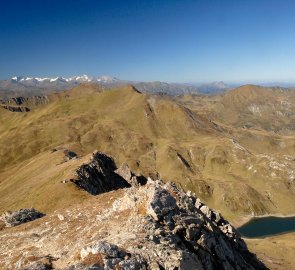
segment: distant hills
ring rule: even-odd
[[[158,81],[148,82],[143,82],[123,80],[114,77],[108,76],[93,77],[85,75],[81,76],[76,76],[68,78],[62,77],[56,77],[52,78],[48,77],[33,77],[17,76],[4,80],[0,80],[0,97],[28,96],[37,95],[42,95],[63,90],[70,89],[82,83],[94,83],[98,84],[106,89],[108,89],[119,86],[130,84],[134,85],[140,92],[174,95],[189,94],[204,94],[219,93],[232,88],[232,87],[221,81],[217,82],[203,84],[183,83],[171,83]]]
[[[202,84],[198,86],[199,92],[207,94],[214,93],[219,93],[232,88],[233,87],[227,84],[222,81],[217,81],[215,82]]]
[[[9,79],[0,80],[0,98],[9,98],[19,96],[24,96],[45,95],[49,93],[62,91],[70,89],[82,83],[94,83],[99,85],[106,89],[132,84],[140,91],[146,93],[152,93],[164,95],[172,95],[174,96],[186,94],[218,94],[241,86],[244,84],[229,84],[222,81],[218,81],[207,83],[177,83],[158,81],[145,82],[125,80],[119,79],[115,77],[104,75],[105,76],[94,77],[86,75],[82,75],[80,76],[75,76],[67,78],[63,77],[37,77],[15,76]],[[294,88],[295,85],[291,83],[277,83],[262,83],[259,85],[266,87]]]
[[[161,82],[139,82],[122,80],[109,76],[92,77],[85,75],[80,76],[76,76],[68,78],[60,77],[51,78],[45,77],[46,78],[32,77],[16,76],[6,80],[0,80],[0,97],[11,97],[19,95],[22,96],[42,95],[54,92],[70,89],[82,83],[94,83],[99,85],[106,89],[131,84],[135,86],[139,90],[143,92],[157,93],[175,95],[191,93],[197,93],[199,89],[195,86],[190,84],[184,84]]]
[[[103,86],[95,83],[86,82],[68,90],[41,96],[35,96],[2,100],[0,106],[0,195],[0,212],[12,208],[16,209],[34,206],[44,212],[51,211],[75,202],[80,202],[83,198],[79,190],[74,189],[68,190],[66,185],[64,190],[59,189],[61,181],[71,179],[70,170],[72,162],[59,166],[61,156],[53,161],[52,148],[61,147],[73,151],[82,157],[97,149],[114,157],[119,164],[126,162],[133,171],[147,176],[158,177],[179,183],[185,188],[194,191],[212,207],[217,208],[229,217],[247,214],[265,214],[278,212],[288,214],[294,213],[293,201],[295,172],[294,121],[294,103],[295,91],[287,91],[248,85],[232,90],[220,95],[196,95],[166,96],[142,93],[132,85],[105,90]],[[48,194],[53,194],[50,199],[42,200]]]
[[[254,215],[294,215],[295,175],[295,90],[275,87],[269,88],[253,85],[247,85],[213,95],[188,94],[175,96],[146,93],[141,89],[155,89],[163,93],[176,87],[180,93],[180,85],[160,82],[141,83],[139,88],[130,85],[111,88],[111,85],[121,84],[121,80],[110,77],[103,77],[94,79],[84,76],[66,79],[36,78],[15,77],[4,82],[29,91],[46,88],[36,87],[45,84],[78,84],[71,89],[43,95],[0,99],[0,215],[9,209],[13,211],[32,207],[48,215],[53,214],[56,222],[68,222],[67,216],[58,218],[55,211],[77,207],[79,213],[83,213],[81,206],[93,197],[75,184],[77,168],[88,163],[92,152],[96,149],[114,158],[115,164],[125,164],[122,168],[129,167],[135,174],[177,183],[186,191],[190,190],[209,206],[219,211],[229,220],[237,224],[247,217]],[[102,202],[110,206],[109,200],[122,194],[119,189],[118,193],[110,193],[95,206]],[[127,199],[137,206],[141,213],[145,214],[145,204]],[[285,246],[293,252],[293,236]],[[259,246],[252,245],[253,249],[268,254]],[[69,152],[76,154],[75,158],[69,158]],[[225,88],[222,83],[214,83],[221,88]],[[269,245],[265,245],[269,251],[274,249]],[[114,220],[121,222],[116,213]],[[291,269],[285,266],[288,261],[280,269]],[[76,221],[78,214],[74,214]],[[129,215],[124,212],[124,217]]]
[[[215,118],[234,127],[245,128],[257,128],[281,134],[289,135],[294,134],[295,129],[294,125],[295,117],[294,113],[295,109],[294,105],[295,99],[295,91],[290,89],[278,87],[266,87],[251,85],[244,85],[224,94],[218,103],[215,108]]]

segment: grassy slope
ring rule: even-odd
[[[21,163],[1,174],[2,179],[0,192],[1,200],[0,212],[9,209],[17,210],[15,209],[35,207],[46,213],[53,211],[53,210],[69,206],[73,204],[78,203],[89,197],[86,193],[81,192],[70,183],[61,183],[62,180],[66,179],[70,179],[75,168],[83,163],[86,159],[74,160],[64,163],[63,160],[64,155],[62,150],[52,153],[49,151],[45,151],[44,153],[38,154],[32,158]]]
[[[246,242],[250,250],[256,254],[257,254],[258,258],[262,260],[268,268],[273,270],[282,269],[282,270],[286,269],[293,270],[295,269],[294,260],[295,238],[295,233],[289,233],[287,234],[270,237],[263,239],[246,239]]]
[[[230,91],[224,94],[219,103],[215,107],[215,117],[221,121],[237,127],[241,127],[246,126],[284,134],[294,134],[294,126],[295,116],[294,112],[295,90],[284,90],[276,88],[267,88],[251,85],[246,85]]]
[[[62,153],[51,154],[50,150],[57,146],[62,146],[77,152],[81,157],[97,149],[113,156],[118,164],[126,161],[133,170],[149,176],[159,172],[162,178],[179,182],[185,187],[196,192],[211,206],[221,211],[231,219],[236,215],[254,212],[259,214],[267,212],[294,213],[295,207],[292,202],[295,188],[288,186],[288,170],[276,171],[276,177],[269,176],[274,170],[269,167],[271,161],[266,157],[260,157],[262,153],[275,157],[275,162],[286,163],[287,168],[292,169],[293,162],[284,160],[283,154],[294,155],[294,139],[280,136],[276,137],[262,131],[246,131],[229,127],[222,123],[217,127],[207,119],[204,106],[195,113],[174,101],[138,93],[131,87],[104,92],[88,84],[57,95],[48,96],[51,102],[46,105],[33,108],[30,113],[12,113],[2,109],[0,113],[0,211],[30,206],[49,212],[65,205],[81,201],[89,195],[76,189],[70,184],[61,184],[60,181],[66,178],[65,172],[72,171],[76,165],[73,161],[58,166],[62,159]],[[231,139],[236,140],[248,149],[246,151]],[[206,100],[209,108],[214,105],[210,100]],[[286,145],[283,149],[281,141]]]

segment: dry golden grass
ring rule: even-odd
[[[246,85],[227,92],[220,98],[219,102],[215,104],[213,111],[216,118],[225,123],[238,127],[250,126],[253,129],[260,129],[275,132],[280,134],[289,135],[294,134],[294,127],[293,125],[295,118],[294,112],[295,108],[293,105],[295,100],[295,90],[284,90],[276,88],[268,88],[252,85]]]
[[[281,114],[270,114],[270,104],[280,102],[288,98],[293,102],[293,92],[282,94],[278,89],[268,93],[262,88],[249,86],[232,91],[222,96],[209,97],[185,96],[175,99],[162,98],[138,93],[131,86],[104,92],[99,87],[91,85],[82,85],[72,90],[49,96],[49,105],[33,106],[29,113],[13,113],[0,108],[0,214],[6,210],[16,210],[20,208],[33,207],[46,213],[51,213],[58,209],[71,207],[92,199],[87,193],[79,190],[71,183],[62,184],[62,180],[71,178],[76,168],[87,160],[95,149],[102,151],[114,157],[117,164],[127,162],[133,171],[147,175],[154,175],[158,172],[163,179],[179,182],[184,188],[193,191],[210,206],[218,210],[228,219],[238,224],[241,218],[252,213],[261,214],[268,213],[295,214],[294,198],[295,192],[291,171],[295,171],[295,137],[291,133],[287,135],[293,120],[292,115],[284,120]],[[272,269],[293,269],[294,233],[261,240],[247,240],[249,247]],[[63,151],[50,152],[52,149],[60,146],[76,152],[83,158],[63,163]],[[107,208],[113,200],[112,193],[99,196],[95,207]],[[267,110],[259,116],[248,112],[247,108],[253,103],[264,106]],[[247,129],[242,128],[246,121],[254,123],[254,128]],[[143,205],[138,205],[138,214],[145,214]],[[271,131],[280,128],[284,131],[277,135]],[[11,228],[13,232],[18,232],[18,228]],[[117,191],[114,196],[119,196],[121,191]],[[73,239],[78,236],[72,234]],[[91,238],[90,234],[85,236]]]
[[[280,235],[263,239],[246,239],[246,242],[250,250],[256,254],[257,254],[258,258],[262,260],[269,269],[274,270],[284,270],[286,269],[291,270],[295,269],[294,255],[295,245],[295,233],[287,233],[289,234]]]
[[[51,153],[52,148],[61,146],[76,152],[83,157],[97,149],[114,157],[117,164],[127,162],[133,171],[147,175],[154,175],[158,172],[163,179],[178,182],[186,189],[190,189],[214,208],[220,211],[231,220],[252,212],[259,214],[267,212],[289,214],[295,213],[295,207],[292,199],[295,191],[293,186],[288,185],[288,171],[292,170],[292,161],[288,161],[284,170],[275,170],[269,167],[270,161],[261,154],[274,158],[274,162],[285,163],[284,155],[295,156],[295,140],[293,136],[284,136],[270,133],[265,130],[247,130],[234,127],[222,122],[208,120],[222,97],[192,97],[186,96],[176,100],[141,94],[136,91],[130,86],[103,92],[98,86],[84,85],[69,91],[49,96],[50,103],[42,106],[33,106],[31,112],[22,114],[0,110],[0,212],[33,206],[47,212],[76,203],[80,203],[88,197],[86,193],[76,189],[73,185],[59,183],[65,179],[69,179],[70,175],[81,162],[86,162],[87,158],[60,164],[63,159],[62,152]],[[273,178],[271,172],[276,174]]]

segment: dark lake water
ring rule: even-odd
[[[263,238],[263,237],[275,235],[290,232],[295,231],[295,217],[263,217],[259,218],[254,218],[252,219],[247,223],[237,229],[239,232],[243,237],[252,238]]]

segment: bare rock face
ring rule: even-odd
[[[77,178],[70,180],[76,184],[76,185],[85,190],[93,195],[97,195],[109,191],[132,186],[137,186],[144,185],[147,181],[146,177],[137,175],[131,171],[128,165],[124,163],[118,170],[113,159],[105,154],[98,152],[94,152],[90,162],[79,167],[76,171]]]
[[[2,107],[7,110],[11,111],[12,112],[28,112],[31,110],[27,107],[21,106],[15,106],[3,105]]]
[[[137,190],[133,188],[129,190],[127,194],[120,204],[121,209],[132,208],[132,200],[138,205],[145,204],[146,212],[146,224],[142,225],[147,234],[146,249],[149,255],[144,252],[138,252],[144,258],[145,258],[149,266],[158,264],[158,268],[148,268],[151,269],[167,269],[167,270],[180,269],[266,269],[264,265],[256,259],[255,255],[249,252],[245,243],[241,238],[237,231],[218,213],[201,203],[200,208],[200,202],[196,197],[186,193],[174,184],[165,184],[158,182],[153,183],[149,183],[145,186]]]
[[[48,96],[39,96],[23,97],[19,96],[21,97],[15,97],[8,99],[0,100],[0,103],[3,104],[14,106],[23,106],[38,105],[47,104],[49,101],[47,97]]]
[[[131,186],[136,186],[145,185],[147,181],[147,180],[144,176],[140,175],[137,175],[131,171],[127,163],[123,163],[115,172],[128,182]]]
[[[176,199],[165,189],[159,186],[157,186],[152,194],[152,197],[150,198],[150,202],[147,209],[147,213],[151,215],[156,221],[163,219],[169,212],[177,208],[176,201]]]
[[[43,222],[39,222],[37,226],[32,223],[21,232],[21,226],[17,227],[18,233],[9,234],[9,230],[17,229],[11,228],[0,231],[1,244],[0,265],[6,269],[18,269],[39,270],[48,269],[71,270],[115,270],[120,269],[133,270],[188,270],[195,269],[206,270],[267,269],[250,251],[238,233],[220,214],[209,208],[193,195],[185,192],[175,184],[165,184],[161,182],[149,180],[145,186],[137,186],[105,193],[95,197],[85,205],[80,205],[62,212],[65,218],[61,220],[55,215],[45,217]],[[31,262],[28,258],[32,256],[39,257],[49,256],[55,259],[49,263],[38,260]]]
[[[85,190],[93,195],[98,195],[98,194],[122,188],[130,187],[130,185],[124,178],[114,172],[117,168],[114,160],[110,157],[100,152],[94,152],[90,163],[80,166],[76,171],[77,178],[70,180],[76,184],[76,185]]]
[[[29,208],[31,209],[22,209],[18,211],[14,212],[11,212],[9,211],[5,213],[1,216],[1,220],[5,222],[6,226],[7,227],[11,227],[15,226],[40,218],[44,216],[44,214],[38,211],[33,208]]]
[[[8,99],[0,100],[0,104],[3,106],[1,107],[12,112],[28,112],[31,110],[31,106],[35,106],[43,104],[47,104],[49,102],[47,97],[45,96],[35,96],[31,97],[16,97]]]

